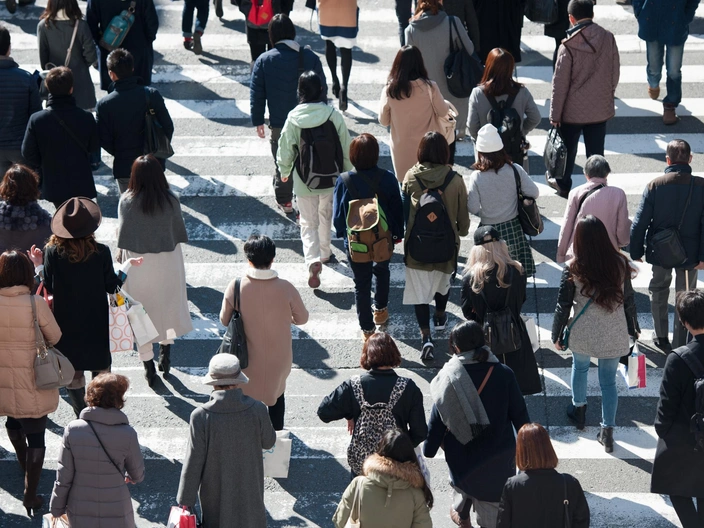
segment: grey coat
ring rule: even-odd
[[[135,528],[135,523],[130,494],[125,479],[125,472],[134,483],[142,482],[145,474],[144,462],[135,430],[131,427],[125,414],[121,410],[89,407],[81,412],[80,418],[69,423],[64,432],[63,441],[59,452],[57,476],[50,503],[50,510],[53,517],[67,513],[71,528]],[[110,458],[123,470],[119,473]],[[96,433],[104,445],[105,451],[101,446]],[[92,423],[95,433],[88,424]]]
[[[489,119],[489,114],[492,108],[491,104],[483,91],[482,87],[475,87],[472,92],[469,99],[469,134],[475,142],[480,128],[490,122]],[[516,97],[512,106],[517,112],[521,119],[522,123],[521,127],[523,136],[525,136],[539,125],[541,118],[540,112],[531,94],[526,87],[521,87]],[[497,102],[508,100],[508,94],[504,94],[496,97]]]
[[[264,503],[264,476],[262,450],[271,448],[275,444],[276,435],[269,418],[267,408],[263,403],[244,395],[240,389],[213,391],[209,402],[193,411],[190,418],[190,437],[181,475],[177,498],[178,504],[193,507],[199,497],[203,516],[202,528],[266,528],[266,513]]]
[[[72,49],[71,58],[68,66],[72,71],[74,78],[74,96],[78,107],[86,110],[95,108],[96,104],[95,88],[90,75],[90,66],[97,61],[97,51],[89,28],[85,20],[80,20],[75,42]],[[37,27],[37,34],[41,68],[45,68],[47,63],[51,63],[57,66],[63,66],[65,62],[67,51],[72,38],[74,23],[68,20],[56,20],[48,24],[45,20],[41,20]]]

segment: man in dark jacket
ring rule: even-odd
[[[97,196],[91,169],[90,153],[100,150],[97,126],[92,114],[77,107],[73,95],[73,74],[68,67],[59,67],[51,70],[45,80],[49,93],[47,109],[33,114],[29,121],[22,146],[22,154],[29,164],[40,172],[42,198],[52,202],[57,208],[69,198],[82,196],[92,198]]]
[[[687,259],[680,265],[675,267],[675,292],[696,288],[697,270],[704,269],[704,178],[693,176],[690,165],[692,158],[690,146],[685,140],[675,139],[668,144],[666,152],[667,167],[664,175],[654,179],[646,187],[631,229],[630,244],[631,259],[641,262],[644,254],[647,262],[651,264],[653,274],[649,287],[655,335],[654,344],[665,351],[671,350],[668,334],[668,301],[673,267],[664,267],[652,241],[653,236],[667,229],[677,229]],[[684,345],[686,334],[683,325],[675,318],[672,344],[676,347]]]
[[[11,51],[11,40],[9,30],[5,27],[0,25],[0,95],[0,149],[0,179],[13,163],[24,163],[21,153],[22,142],[30,115],[42,109],[36,79],[28,72],[19,68],[18,64],[10,57]]]
[[[678,294],[676,302],[676,314],[693,338],[689,344],[681,347],[668,356],[663,372],[656,418],[654,424],[658,440],[652,471],[651,492],[669,495],[673,506],[684,528],[701,528],[704,524],[704,453],[695,451],[695,435],[690,429],[690,419],[696,411],[694,382],[697,378],[685,360],[685,356],[704,364],[704,291],[690,291]],[[693,501],[694,496],[698,498],[696,506]]]
[[[254,65],[250,85],[250,102],[252,123],[256,128],[258,137],[265,138],[264,117],[267,104],[269,111],[270,144],[275,164],[280,134],[289,112],[298,104],[297,89],[299,76],[302,72],[312,70],[320,77],[323,87],[323,97],[327,97],[325,76],[320,60],[312,50],[300,46],[295,40],[295,27],[287,15],[279,14],[274,16],[269,26],[269,35],[274,48],[258,57]],[[277,165],[273,182],[277,204],[285,214],[292,213],[293,178],[283,182]]]
[[[127,50],[115,49],[108,57],[107,62],[110,78],[113,82],[110,93],[99,101],[96,108],[100,146],[115,158],[113,164],[113,173],[121,193],[127,189],[131,172],[131,166],[135,159],[145,153],[145,140],[144,131],[148,97],[155,116],[170,140],[173,136],[174,126],[161,94],[155,89],[143,86],[140,78],[134,76],[134,64],[132,55]]]

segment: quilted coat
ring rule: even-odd
[[[42,109],[37,83],[33,76],[28,72],[19,68],[18,64],[10,57],[0,57],[0,104],[0,149],[20,149],[30,115]]]

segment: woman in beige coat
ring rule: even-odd
[[[285,403],[284,396],[286,381],[292,367],[292,347],[291,324],[302,325],[308,321],[309,314],[296,288],[288,281],[278,278],[277,272],[271,269],[276,250],[274,242],[266,236],[251,235],[243,247],[250,266],[244,278],[233,280],[226,289],[220,314],[220,321],[225,327],[229,323],[236,306],[235,297],[236,281],[240,280],[240,300],[237,307],[241,314],[247,340],[249,359],[248,367],[243,370],[249,379],[249,384],[241,386],[244,394],[262,402],[268,406],[270,419],[275,430],[282,430],[284,426]]]
[[[8,436],[15,450],[21,468],[25,475],[25,488],[23,502],[28,514],[41,507],[43,499],[36,494],[45,454],[45,432],[48,414],[54,412],[58,407],[59,394],[57,389],[45,390],[36,389],[33,365],[37,350],[34,323],[34,314],[30,296],[35,283],[32,263],[24,253],[16,251],[6,251],[0,257],[0,416],[7,416],[6,428]],[[61,332],[50,309],[42,297],[34,296],[36,311],[36,319],[46,342],[53,345],[60,340]]]

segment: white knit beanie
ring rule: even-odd
[[[476,151],[483,153],[490,153],[497,152],[503,149],[504,147],[502,140],[496,128],[491,124],[486,124],[478,132],[476,143]]]

